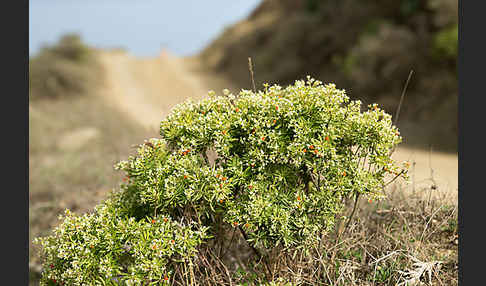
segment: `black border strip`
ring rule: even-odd
[[[28,71],[28,32],[29,0],[24,0],[4,2],[0,17],[0,30],[2,34],[2,108],[2,134],[1,138],[3,155],[7,157],[6,161],[2,160],[3,165],[2,176],[3,181],[2,188],[2,213],[3,221],[2,226],[3,256],[1,285],[28,285],[29,272],[28,267],[29,245],[28,239],[29,235],[28,186],[29,179],[28,158],[28,138],[29,134],[28,115],[28,92],[29,88]]]

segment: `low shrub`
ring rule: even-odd
[[[333,227],[336,219],[348,199],[364,196],[371,200],[381,199],[386,176],[406,176],[406,166],[401,166],[390,157],[391,151],[402,139],[389,114],[372,104],[363,112],[360,101],[350,101],[343,90],[338,89],[332,84],[323,85],[320,81],[309,78],[286,87],[264,85],[264,90],[256,93],[244,90],[236,96],[224,89],[224,96],[215,96],[214,92],[209,92],[209,97],[197,103],[189,101],[175,107],[170,115],[161,122],[160,139],[150,139],[140,146],[137,154],[114,166],[127,174],[119,189],[93,213],[78,217],[69,214],[51,236],[36,240],[42,244],[45,262],[42,282],[46,285],[65,283],[71,285],[107,285],[124,282],[128,285],[157,285],[188,278],[180,272],[205,263],[208,248],[222,248],[232,244],[228,231],[241,233],[244,241],[266,268],[260,271],[266,275],[261,281],[271,281],[273,276],[268,255],[271,251],[294,249],[305,253],[317,245]],[[201,280],[200,272],[190,274],[191,279]]]

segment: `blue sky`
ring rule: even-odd
[[[85,42],[93,46],[104,48],[121,47],[138,56],[153,56],[159,53],[161,47],[165,47],[175,55],[186,56],[199,52],[216,37],[229,25],[247,16],[262,0],[174,0],[170,1],[162,0],[29,0],[29,54],[34,55],[43,44],[53,44],[65,33],[76,32],[80,34]]]

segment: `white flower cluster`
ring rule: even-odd
[[[118,211],[117,206],[120,202],[109,200],[97,207],[95,213],[77,216],[66,210],[62,224],[55,229],[53,235],[36,239],[35,242],[42,245],[45,262],[41,285],[104,285],[116,281],[134,285],[138,285],[144,281],[159,281],[162,285],[172,273],[170,261],[173,257],[182,257],[186,259],[192,259],[196,252],[196,248],[207,236],[207,228],[199,227],[193,223],[189,224],[174,221],[167,216],[162,216],[155,219],[137,219],[133,217],[129,218],[117,215]]]

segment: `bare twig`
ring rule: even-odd
[[[425,240],[438,230],[444,225],[449,222],[449,220],[455,213],[457,209],[457,206],[455,206],[453,210],[449,216],[445,219],[444,219],[442,223],[435,228],[429,233],[428,233],[426,237],[424,237]]]
[[[405,170],[403,170],[395,176],[392,180],[386,183],[383,187],[384,188],[391,184],[393,182],[405,172]]]
[[[432,214],[427,222],[425,227],[421,235],[420,240],[421,241],[423,241],[424,236],[426,231],[427,230],[430,223],[437,212],[442,209],[442,206],[441,206],[437,208]]]
[[[254,93],[256,93],[256,89],[254,79],[253,67],[251,57],[248,57],[248,62],[250,74],[250,76],[253,88]]]
[[[408,77],[403,90],[402,91],[401,97],[397,109],[395,116],[394,124],[396,127],[396,123],[397,124],[400,112],[404,97],[409,83],[412,75],[413,74],[413,70],[411,70]],[[396,144],[390,151],[389,155],[393,154],[396,148]]]
[[[387,259],[394,255],[395,255],[402,251],[400,250],[397,250],[393,251],[382,257],[378,259],[377,259],[370,263],[370,265],[375,264],[377,264],[379,262]]]
[[[261,262],[262,261],[265,267],[268,272],[267,277],[268,279],[273,276],[272,273],[272,272],[268,264],[267,260],[264,256],[254,245],[249,242],[248,237],[248,236],[241,226],[238,226],[238,228],[243,236],[247,244],[252,250]]]
[[[398,106],[397,109],[395,116],[395,120],[394,125],[396,125],[398,120],[401,108],[406,91],[410,80],[413,73],[413,70],[411,70],[408,77],[401,95],[400,101]]]
[[[234,228],[232,234],[229,245],[227,246],[225,250],[220,256],[220,257],[224,257],[229,250],[233,242],[235,236],[236,228]]]
[[[349,225],[352,219],[352,218],[354,215],[357,205],[359,199],[360,193],[357,193],[356,196],[354,204],[353,209],[348,220],[347,224],[346,224],[344,229],[343,232],[344,233],[346,232]]]
[[[224,263],[216,256],[210,253],[210,254],[214,260],[217,260],[218,264],[218,265],[222,266],[229,280],[228,280],[230,284],[230,286],[232,286],[232,282],[231,275],[228,269]]]

